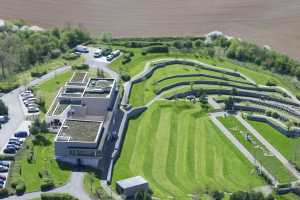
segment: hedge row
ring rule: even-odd
[[[42,194],[41,195],[41,200],[80,200],[66,193],[44,193]]]

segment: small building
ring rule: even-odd
[[[121,195],[123,195],[127,197],[131,197],[140,192],[147,191],[149,188],[148,182],[144,178],[140,176],[135,176],[137,177],[134,177],[122,180],[116,182],[116,191]]]

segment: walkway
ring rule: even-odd
[[[248,150],[235,138],[232,134],[217,118],[217,117],[224,116],[225,112],[220,112],[218,113],[211,113],[210,112],[209,117],[211,120],[220,130],[229,140],[233,144],[237,147],[240,152],[255,166],[260,166],[260,169],[272,179],[273,185],[278,185],[278,181],[262,166]]]

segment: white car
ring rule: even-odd
[[[25,100],[30,99],[28,98],[33,98],[35,96],[32,94],[26,94],[28,95],[24,95],[22,99]]]
[[[28,107],[27,109],[29,113],[35,113],[40,111],[38,107]]]
[[[33,93],[29,90],[27,90],[23,92],[22,91],[21,96],[25,96]]]

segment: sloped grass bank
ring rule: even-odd
[[[143,176],[149,181],[155,196],[162,198],[167,198],[167,196],[173,196],[180,199],[186,199],[188,194],[200,193],[208,188],[226,191],[232,191],[243,190],[262,185],[264,184],[263,180],[257,176],[253,167],[213,124],[209,119],[206,113],[202,111],[199,104],[193,104],[181,101],[173,103],[169,103],[165,101],[161,101],[152,105],[147,111],[137,118],[130,121],[125,141],[120,158],[115,165],[113,179],[113,187],[115,187],[115,181],[126,178],[139,175]]]

